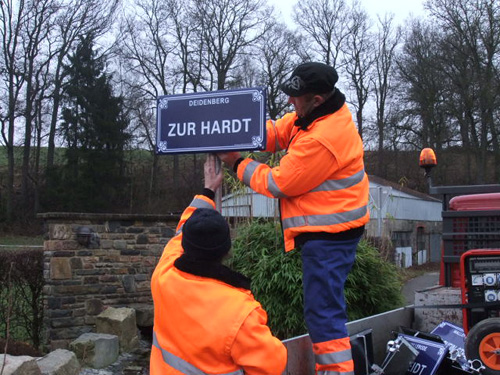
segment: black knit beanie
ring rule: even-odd
[[[183,234],[182,241],[182,245],[186,255],[192,258],[205,261],[219,261],[228,253],[231,247],[230,229],[226,221],[218,211],[212,209],[198,208],[184,224],[182,230]]]

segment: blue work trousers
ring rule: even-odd
[[[313,343],[323,342],[346,337],[348,336],[346,325],[348,320],[344,295],[344,288],[345,282],[355,260],[356,249],[360,238],[345,240],[310,240],[303,243],[301,251],[302,257],[304,304],[304,315],[309,334]]]

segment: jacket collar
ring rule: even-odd
[[[333,95],[324,102],[324,103],[317,107],[310,113],[304,117],[296,120],[294,125],[300,127],[300,129],[305,130],[311,123],[317,119],[326,115],[331,114],[337,111],[344,105],[345,101],[345,96],[339,89],[335,88]]]
[[[234,287],[250,290],[250,286],[251,280],[245,276],[225,266],[218,262],[214,262],[200,261],[188,256],[185,253],[174,261],[174,266],[181,271],[197,276],[215,279],[221,281]]]

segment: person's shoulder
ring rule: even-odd
[[[285,114],[275,122],[279,122],[283,124],[293,125],[295,122],[297,118],[297,116],[295,112],[290,112]]]

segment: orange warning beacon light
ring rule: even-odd
[[[435,153],[431,148],[423,148],[420,154],[419,163],[420,167],[425,169],[426,175],[427,177],[430,173],[431,169],[437,165],[437,161]]]
[[[429,167],[431,168],[437,165],[437,161],[436,156],[434,152],[431,148],[425,148],[420,152],[419,166],[423,168]]]

